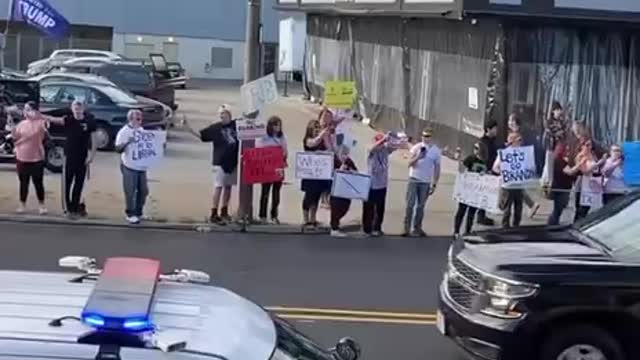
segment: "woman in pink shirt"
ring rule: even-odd
[[[17,170],[20,186],[19,194],[20,200],[20,206],[17,211],[21,213],[25,212],[27,199],[29,190],[29,184],[32,180],[36,191],[36,195],[40,205],[39,212],[42,215],[46,214],[47,210],[45,206],[45,193],[43,181],[44,171],[44,142],[47,131],[45,117],[38,111],[38,107],[35,102],[29,101],[24,108],[24,120],[19,122],[12,130],[12,135],[14,140],[17,163]]]

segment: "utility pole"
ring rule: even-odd
[[[247,16],[246,21],[245,56],[244,69],[244,82],[245,84],[257,79],[259,76],[259,60],[258,56],[261,52],[260,47],[261,7],[261,0],[248,0]],[[253,185],[246,185],[241,183],[239,194],[239,216],[243,224],[243,231],[246,231],[246,225],[252,221],[253,215]],[[255,142],[252,140],[248,141],[242,141],[241,149],[248,149],[254,147]],[[247,109],[242,109],[244,113]]]

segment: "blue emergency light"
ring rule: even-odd
[[[99,278],[81,314],[82,321],[86,324],[99,330],[112,331],[140,332],[152,330],[153,326],[150,317],[156,287],[160,274],[160,262],[152,259],[134,258],[108,258]]]

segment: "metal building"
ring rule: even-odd
[[[47,39],[23,23],[10,22],[5,58],[6,67],[25,70],[29,62],[48,56],[53,50],[63,48],[83,48],[111,50],[131,58],[146,58],[150,52],[163,53],[168,61],[180,61],[192,78],[243,79],[245,23],[247,2],[238,0],[193,0],[185,1],[163,0],[47,0],[72,23],[71,34],[60,42]],[[265,73],[272,72],[276,66],[278,30],[278,14],[273,8],[276,0],[263,0],[262,15],[263,66]],[[0,25],[4,30],[8,11],[0,10],[1,18]],[[0,9],[8,9],[10,0],[0,0]]]

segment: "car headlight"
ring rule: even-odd
[[[487,306],[481,312],[487,315],[501,318],[512,319],[517,319],[523,317],[524,313],[518,305],[522,299],[530,297],[536,294],[537,288],[535,285],[512,283],[497,279],[489,278],[486,281],[486,292],[489,296]]]

